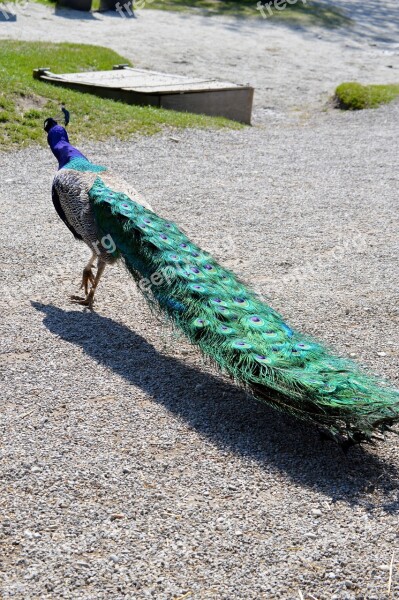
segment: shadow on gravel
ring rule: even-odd
[[[208,438],[225,451],[230,451],[284,474],[297,484],[318,490],[334,501],[344,501],[350,504],[360,504],[371,510],[375,507],[394,513],[399,509],[397,494],[399,470],[391,463],[369,452],[363,447],[355,447],[345,456],[335,443],[321,441],[316,430],[288,416],[283,415],[252,399],[241,389],[211,373],[199,370],[159,351],[142,337],[123,325],[99,314],[79,311],[65,311],[54,306],[33,302],[31,306],[45,314],[44,324],[48,330],[67,342],[80,346],[84,352],[100,364],[112,370],[133,385],[138,387],[173,413],[184,419],[189,426]]]

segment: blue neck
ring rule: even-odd
[[[79,157],[87,160],[83,154],[73,146],[69,142],[68,136],[66,130],[62,127],[58,125],[52,127],[48,133],[48,143],[54,155],[57,159],[59,164],[59,169],[65,167],[73,158],[77,158]]]

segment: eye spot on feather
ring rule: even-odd
[[[249,343],[244,340],[240,339],[236,340],[235,339],[232,343],[233,348],[240,349],[240,350],[249,349],[253,347],[249,344]]]
[[[248,319],[248,324],[253,328],[259,328],[264,326],[265,325],[265,321],[260,316],[256,315],[251,315]]]
[[[252,304],[251,304],[249,300],[244,297],[239,296],[234,298],[233,297],[233,302],[238,305],[243,309],[247,310],[251,309]]]
[[[194,327],[199,328],[203,328],[209,325],[209,321],[205,319],[198,318],[193,321],[193,323]]]
[[[254,359],[258,362],[262,364],[270,364],[271,362],[270,358],[267,357],[267,356],[259,354],[255,354],[254,357]]]
[[[119,205],[119,210],[123,215],[127,216],[131,215],[132,211],[132,206],[125,202]]]
[[[218,329],[218,331],[224,335],[229,335],[236,332],[235,331],[233,328],[232,328],[225,325],[221,325]]]
[[[224,312],[228,309],[227,308],[223,306],[219,306],[219,310],[222,312]]]
[[[311,345],[303,343],[298,343],[296,346],[296,348],[300,351],[310,350],[312,347]]]

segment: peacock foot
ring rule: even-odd
[[[93,294],[91,290],[85,298],[73,295],[70,298],[73,303],[88,307],[90,310],[93,309],[94,299],[94,292]]]

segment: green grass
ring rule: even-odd
[[[63,102],[71,113],[70,131],[75,141],[91,139],[103,140],[110,136],[125,139],[136,133],[151,135],[166,127],[178,128],[193,127],[225,127],[240,128],[240,124],[225,119],[172,111],[149,107],[133,106],[56,86],[34,79],[32,75],[33,68],[50,67],[54,73],[110,69],[115,64],[128,62],[125,58],[110,50],[97,46],[70,44],[33,43],[6,40],[0,42],[0,149],[28,146],[33,143],[46,143],[42,124],[45,118],[59,114]]]
[[[278,21],[301,26],[317,25],[331,28],[348,25],[353,22],[339,9],[314,0],[309,0],[304,4],[302,0],[298,0],[295,4],[287,4],[283,10],[276,10],[272,5],[272,15],[265,7],[264,11],[268,21],[274,22]],[[207,15],[228,15],[242,17],[253,17],[263,20],[261,13],[256,8],[257,0],[195,0],[191,2],[187,0],[146,0],[145,8],[154,9],[190,12],[201,12]],[[265,0],[261,1],[265,5]]]
[[[335,103],[337,107],[346,110],[358,110],[370,108],[375,108],[383,104],[389,103],[399,96],[399,84],[381,85],[365,85],[355,82],[347,82],[338,86],[335,92]]]

